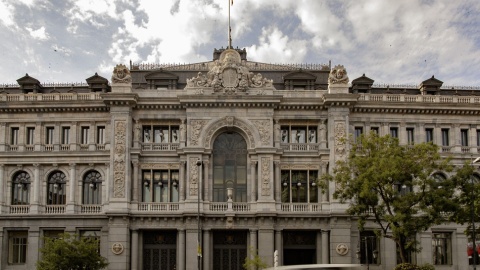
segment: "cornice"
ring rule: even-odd
[[[388,108],[382,107],[374,108],[370,107],[366,108],[359,107],[351,108],[351,112],[356,113],[383,113],[406,114],[431,114],[454,115],[480,115],[480,109],[463,109],[457,108],[459,109],[431,108]]]

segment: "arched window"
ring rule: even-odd
[[[48,179],[47,194],[47,204],[50,205],[62,205],[66,203],[66,177],[64,173],[60,171],[55,171],[50,174]]]
[[[101,204],[102,186],[102,178],[100,173],[96,171],[92,170],[85,174],[83,181],[83,198],[82,203],[85,204]]]
[[[233,200],[236,202],[247,202],[247,145],[245,140],[240,134],[233,132],[227,132],[219,135],[215,140],[213,147],[213,200],[217,202],[223,202],[227,201],[227,188],[233,188]]]
[[[19,171],[21,172],[17,172],[13,178],[12,183],[12,198],[11,205],[28,205],[29,203],[30,191],[30,176],[27,172],[23,171]]]

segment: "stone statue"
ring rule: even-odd
[[[328,82],[330,84],[348,84],[349,80],[347,73],[343,65],[336,65],[331,71],[329,75]]]
[[[111,80],[112,80],[112,83],[130,83],[132,82],[132,78],[128,69],[125,65],[120,64],[115,67],[113,73]]]

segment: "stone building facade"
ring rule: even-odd
[[[247,61],[245,49],[215,49],[213,61],[186,65],[117,65],[110,81],[96,74],[79,85],[44,85],[27,74],[18,80],[18,85],[4,85],[0,99],[0,269],[32,269],[40,256],[38,249],[42,246],[41,236],[53,237],[61,232],[77,233],[81,236],[100,238],[100,253],[110,261],[109,269],[196,269],[199,261],[204,269],[238,269],[252,248],[272,266],[274,250],[278,250],[279,264],[360,263],[355,255],[357,248],[368,255],[371,269],[392,269],[398,260],[391,240],[377,239],[368,231],[360,235],[355,218],[345,215],[346,206],[333,199],[334,185],[323,191],[317,187],[315,179],[330,170],[336,161],[346,156],[349,144],[339,139],[375,130],[381,135],[397,136],[402,144],[431,140],[440,145],[443,156],[453,155],[453,163],[458,164],[477,156],[480,143],[480,94],[472,88],[445,88],[437,78],[427,79],[418,86],[378,86],[365,75],[350,82],[345,67],[338,65],[274,65]],[[438,269],[467,269],[469,262],[467,254],[468,241],[463,233],[464,227],[454,224],[444,224],[416,236],[424,249],[410,259],[419,263],[434,263]],[[374,260],[370,254],[375,248],[380,256]],[[202,256],[198,261],[198,239]],[[367,230],[374,230],[374,224],[367,224]]]

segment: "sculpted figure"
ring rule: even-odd
[[[347,84],[349,81],[349,77],[348,79],[347,73],[343,65],[336,65],[331,71],[329,75],[329,79],[328,80],[329,84]]]
[[[130,83],[132,82],[132,78],[128,69],[125,65],[117,65],[114,69],[111,80],[112,80],[112,83]]]

